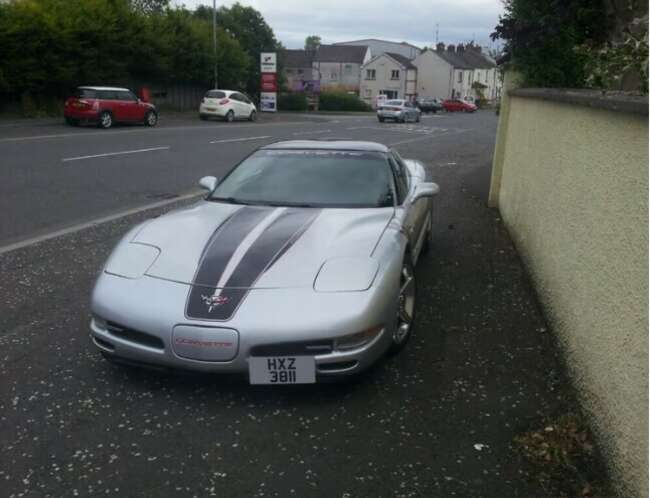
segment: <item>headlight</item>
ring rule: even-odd
[[[338,351],[345,351],[359,348],[369,343],[380,334],[383,329],[383,325],[379,325],[360,332],[339,338],[334,341],[334,349]]]
[[[107,273],[126,278],[135,279],[142,277],[144,274],[155,261],[160,254],[160,250],[154,246],[137,243],[118,244],[118,246],[108,260],[105,270]]]

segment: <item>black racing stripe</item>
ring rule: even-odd
[[[237,211],[215,230],[205,247],[196,271],[186,305],[186,317],[191,318],[202,318],[206,309],[206,299],[213,295],[219,280],[233,254],[247,234],[270,212],[268,208],[245,206]]]
[[[213,233],[204,250],[193,281],[194,285],[216,286],[231,257],[248,233],[270,213],[269,209],[249,206],[245,206],[237,211]]]
[[[200,318],[216,320],[226,320],[230,319],[253,285],[257,280],[306,230],[319,214],[320,210],[308,209],[288,209],[271,224],[250,247],[226,283],[224,288],[220,293],[218,306],[207,306],[204,301]],[[202,289],[201,293],[204,297],[211,289]]]

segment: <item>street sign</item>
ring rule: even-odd
[[[264,112],[277,112],[277,93],[273,92],[261,92],[260,97],[260,110]]]
[[[275,52],[270,53],[261,53],[261,64],[260,71],[263,73],[277,73],[277,57]]]
[[[278,88],[277,87],[277,73],[261,73],[261,77],[260,82],[262,92],[277,92]]]
[[[260,74],[261,72],[260,83],[261,90],[260,97],[260,111],[265,112],[276,112],[277,110],[277,62],[277,57],[275,52],[263,52],[260,56]]]

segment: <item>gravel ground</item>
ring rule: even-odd
[[[471,132],[415,140],[398,147],[402,155],[426,161],[433,179],[441,185],[432,251],[417,264],[419,305],[413,339],[399,356],[388,359],[350,383],[278,388],[252,387],[239,377],[167,373],[111,366],[101,358],[88,339],[89,295],[94,280],[113,244],[131,225],[162,210],[142,213],[0,256],[0,444],[3,449],[0,471],[2,495],[14,497],[112,496],[327,497],[556,497],[568,492],[564,482],[545,482],[514,443],[516,437],[578,409],[557,349],[520,260],[496,212],[485,206],[496,120],[491,112],[452,118],[446,123]],[[582,473],[587,481],[603,467],[596,453]],[[383,137],[384,131],[358,131],[369,138]]]

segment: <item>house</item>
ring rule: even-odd
[[[389,53],[398,54],[411,60],[416,58],[420,54],[421,50],[419,47],[405,42],[396,42],[385,40],[368,38],[360,40],[341,42],[336,43],[333,45],[345,45],[366,46],[369,48],[371,57],[375,57],[385,53]]]
[[[300,50],[283,50],[280,56],[283,63],[285,76],[290,90],[300,90],[305,81],[318,82],[320,89],[359,92],[361,75],[361,66],[370,60],[369,49],[365,46],[347,46],[321,45],[314,51]]]
[[[412,62],[418,69],[417,93],[421,97],[452,98],[462,98],[472,100],[482,97],[488,100],[495,100],[500,98],[501,88],[501,79],[496,67],[495,61],[485,55],[480,47],[471,43],[457,46],[451,45],[445,47],[444,43],[439,43],[434,50],[425,50]]]
[[[280,57],[288,89],[295,91],[303,91],[306,82],[317,80],[318,76],[317,72],[313,67],[314,55],[314,51],[286,49],[280,53]]]
[[[390,99],[412,99],[416,96],[417,88],[417,68],[410,59],[400,54],[388,52],[374,57],[362,66],[362,75],[360,89],[360,97],[370,105],[375,106],[378,95],[384,95]]]

